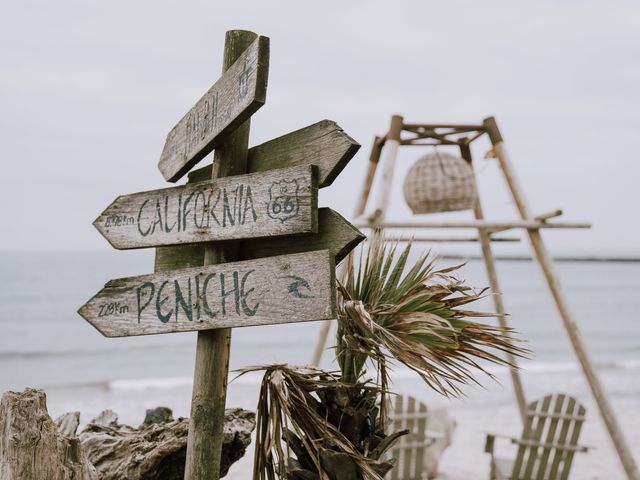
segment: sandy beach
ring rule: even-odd
[[[472,480],[489,478],[489,456],[483,452],[486,431],[518,436],[520,432],[518,413],[516,407],[505,405],[495,410],[456,409],[451,412],[457,423],[457,428],[453,443],[445,452],[441,458],[440,473],[436,480]],[[598,416],[594,405],[587,404],[587,420],[584,425],[580,443],[594,448],[585,454],[579,454],[575,456],[570,478],[580,480],[622,480],[626,478],[615,453],[610,443],[602,422]],[[626,407],[618,405],[617,412],[630,445],[640,445],[640,412],[636,406],[630,405]],[[245,457],[232,467],[226,478],[230,480],[250,480],[252,473],[253,450],[251,446]],[[499,450],[507,458],[514,455],[514,449],[506,444]]]

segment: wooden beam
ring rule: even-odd
[[[567,222],[549,223],[534,220],[508,221],[501,222],[481,220],[476,221],[456,222],[369,222],[355,221],[354,224],[357,228],[370,228],[374,229],[385,228],[440,228],[444,229],[455,228],[477,228],[494,230],[499,229],[503,230],[519,228],[528,229],[528,230],[545,228],[550,229],[576,229],[591,228],[591,223],[571,223]]]
[[[561,216],[564,212],[560,209],[559,209],[552,211],[541,214],[534,217],[534,220],[544,222],[549,219]]]
[[[374,139],[368,163],[367,171],[358,203],[355,209],[355,216],[357,217],[364,213],[374,180],[376,171],[379,164],[380,156],[383,147],[386,141],[386,137],[382,137],[376,136]]]
[[[629,480],[640,480],[640,473],[630,449],[598,377],[584,344],[578,324],[571,311],[563,291],[551,257],[548,252],[538,229],[529,229],[528,232],[535,255],[543,274],[575,353],[580,363],[595,400],[620,460]],[[503,138],[493,117],[486,118],[484,123],[493,145],[493,150],[498,160],[521,218],[526,222],[532,218],[529,208],[509,157],[504,146]]]
[[[419,128],[430,129],[444,128],[453,129],[457,129],[461,131],[484,131],[485,129],[484,125],[460,124],[417,124],[405,123],[404,126],[405,129],[421,129]]]
[[[375,205],[374,218],[379,222],[384,221],[386,211],[391,193],[391,189],[397,156],[403,124],[403,118],[398,115],[393,115],[391,120],[389,132],[387,133],[385,146],[383,152],[385,154],[382,160],[382,167],[379,193]],[[374,248],[378,240],[382,240],[378,230],[375,230],[372,236],[371,241]]]
[[[426,243],[468,243],[480,241],[479,237],[444,237],[440,238],[436,237],[406,236],[385,236],[384,238],[385,242],[403,242]],[[491,242],[507,243],[512,242],[520,242],[520,238],[516,237],[490,237]]]
[[[486,229],[478,229],[478,235],[491,290],[493,294],[492,297],[499,324],[503,330],[503,334],[512,341],[509,331],[509,326],[507,312],[503,302],[502,291],[499,281],[495,260],[491,246],[491,242],[495,240],[490,235]],[[527,403],[523,385],[518,368],[518,361],[516,356],[510,352],[506,352],[506,358],[509,365],[509,370],[519,411],[523,425],[525,424],[526,418]],[[484,221],[484,215],[478,188],[476,184],[476,190],[478,194],[474,209],[474,215],[477,221]],[[472,164],[472,156],[469,144],[465,144],[460,147],[461,156],[470,164]],[[475,176],[473,180],[475,183]]]

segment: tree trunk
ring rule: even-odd
[[[43,391],[28,388],[23,393],[5,392],[0,403],[0,480],[95,480],[99,478],[97,471],[88,460],[77,437],[69,437],[59,432],[57,427],[47,413],[46,396]]]

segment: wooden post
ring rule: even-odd
[[[502,292],[498,279],[496,265],[491,246],[491,240],[487,229],[478,229],[478,236],[489,281],[493,300],[499,324],[504,329],[509,328],[506,316],[506,310],[503,303]],[[509,369],[519,410],[523,423],[523,425],[526,418],[527,404],[523,386],[518,369],[516,357],[512,353],[507,352],[507,360],[511,365]],[[471,164],[472,162],[472,157],[469,143],[461,143],[460,148],[462,157]],[[474,209],[475,218],[478,220],[484,220],[484,216],[479,194]]]
[[[185,474],[185,480],[218,480],[219,476],[229,361],[231,333],[230,328],[198,332],[191,413],[187,447]],[[223,144],[215,150],[212,179],[227,176],[246,173],[250,120],[246,120],[224,140]],[[242,53],[257,37],[256,33],[240,30],[233,30],[226,33],[223,67],[223,72],[227,70]],[[237,242],[229,246],[206,245],[204,265],[208,265],[232,261],[238,258],[238,249]],[[268,58],[259,61],[268,61]]]
[[[377,199],[374,212],[371,218],[374,222],[383,222],[385,217],[391,193],[392,184],[398,150],[400,144],[403,125],[403,117],[397,115],[392,116],[390,128],[387,134],[383,152],[382,165],[382,173],[380,182],[380,189]],[[383,228],[375,228],[371,235],[370,242],[370,248],[375,249],[383,246]]]
[[[378,196],[374,216],[376,220],[382,222],[385,216],[390,197],[394,172],[403,124],[403,117],[394,114],[391,121],[390,129],[387,135],[384,150],[385,155],[382,160],[382,172],[380,192]]]
[[[356,207],[354,215],[354,218],[357,218],[363,214],[366,208],[372,185],[374,180],[382,149],[386,141],[386,137],[381,137],[375,136],[370,155],[368,168],[360,198]]]
[[[538,229],[529,229],[528,233],[537,260],[541,268],[576,355],[581,365],[613,444],[629,480],[640,480],[640,473],[623,434],[584,346],[579,328],[568,306],[552,261]],[[522,219],[527,220],[533,219],[504,146],[503,139],[494,118],[489,116],[483,123],[493,145],[493,150],[499,162],[517,208]]]

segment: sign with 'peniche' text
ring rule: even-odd
[[[80,315],[107,337],[129,336],[284,323],[331,319],[336,317],[336,289],[333,258],[328,250],[317,251],[245,261],[175,270],[148,275],[112,280],[79,310]]]

